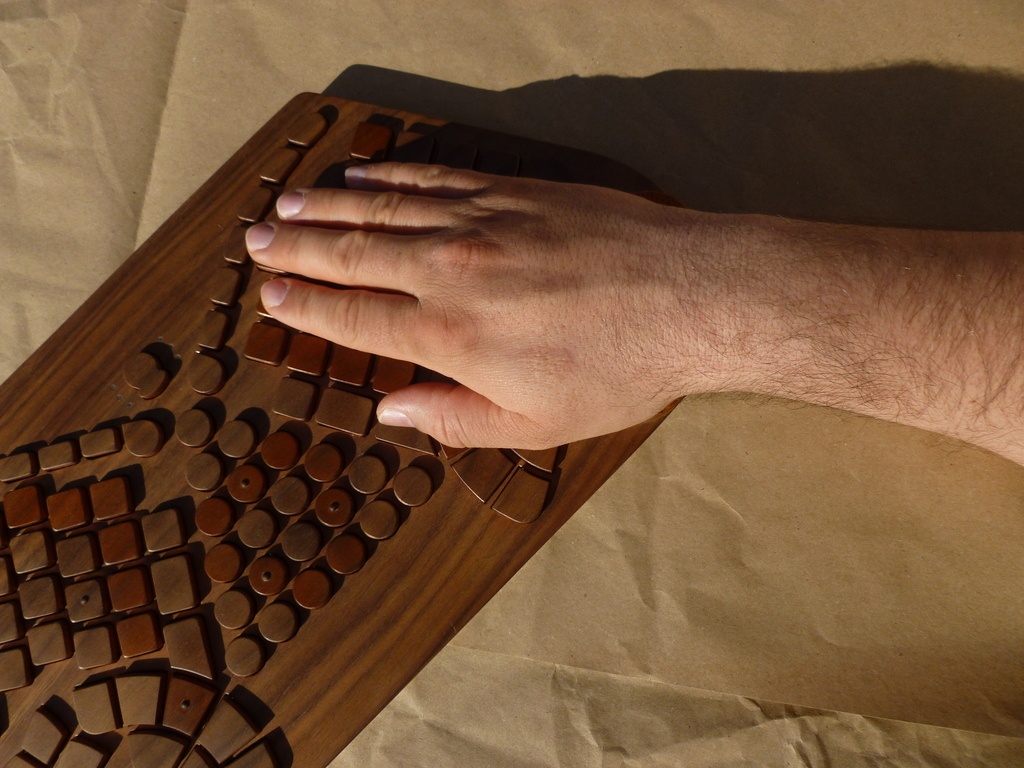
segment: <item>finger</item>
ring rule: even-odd
[[[269,268],[348,286],[360,286],[414,293],[418,285],[423,260],[418,256],[424,249],[427,236],[394,234],[361,230],[343,231],[265,222],[251,227],[246,234],[246,244],[254,261]]]
[[[412,359],[411,340],[419,318],[419,301],[409,296],[362,290],[329,288],[289,278],[276,278],[264,284],[261,290],[262,303],[272,317],[291,327],[313,334],[350,348],[402,359]]]
[[[378,404],[377,417],[381,423],[396,426],[412,426],[453,448],[474,447],[507,447],[511,445],[541,448],[548,447],[545,437],[545,429],[522,414],[507,410],[465,386],[447,383],[425,383],[407,387],[388,395]]]
[[[351,189],[370,190],[382,190],[387,189],[437,197],[466,198],[484,191],[494,185],[498,179],[489,175],[467,170],[449,168],[445,166],[405,163],[376,163],[348,167],[345,174],[346,185]]]
[[[289,191],[280,196],[275,207],[281,220],[337,224],[357,228],[383,228],[395,230],[435,231],[451,224],[456,218],[458,204],[450,200],[389,190],[385,191],[373,191],[330,189],[299,189]]]

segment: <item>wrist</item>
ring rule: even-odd
[[[788,332],[793,306],[800,303],[804,289],[793,282],[806,280],[787,273],[787,240],[792,236],[784,231],[790,222],[752,215],[706,213],[675,209],[673,225],[668,229],[672,240],[674,284],[675,378],[677,396],[706,392],[734,391],[765,392],[773,388]],[[788,348],[786,356],[797,352]]]

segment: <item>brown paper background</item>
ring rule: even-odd
[[[7,375],[211,172],[296,91],[321,90],[591,149],[627,162],[694,207],[874,223],[955,228],[1024,228],[1024,7],[1013,1],[867,3],[772,0],[621,3],[203,2],[15,1],[0,3],[0,285],[0,375]],[[738,396],[691,397],[620,471],[336,761],[335,766],[740,766],[1009,766],[1023,763],[1024,703],[1024,535],[1021,524],[1024,470],[992,456],[924,433],[819,408]]]

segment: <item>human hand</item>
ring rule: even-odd
[[[246,245],[257,264],[344,287],[332,288],[289,277],[271,280],[262,289],[263,304],[278,321],[345,346],[418,363],[460,383],[418,383],[385,396],[377,407],[381,423],[414,427],[453,447],[473,446],[541,448],[623,429],[651,417],[687,390],[700,389],[701,353],[694,300],[705,277],[703,259],[693,259],[697,215],[603,188],[499,177],[432,166],[389,163],[349,168],[346,190],[313,189],[284,193],[276,205],[281,222],[251,227]]]

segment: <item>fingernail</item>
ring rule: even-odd
[[[263,284],[261,291],[261,299],[264,306],[269,309],[280,305],[284,300],[289,288],[288,283],[283,280],[275,279]]]
[[[282,218],[289,218],[298,214],[304,206],[306,198],[303,190],[294,190],[283,193],[278,199],[276,206],[278,215]]]
[[[247,247],[250,252],[262,250],[268,247],[275,235],[275,228],[273,224],[268,222],[263,222],[250,227],[247,231],[245,237]]]
[[[367,174],[369,167],[368,165],[354,165],[347,168],[346,167],[345,174],[346,181],[352,179],[356,180],[364,178]]]
[[[378,413],[377,417],[379,422],[387,426],[404,427],[414,427],[413,423],[405,413],[393,408],[385,408]]]

